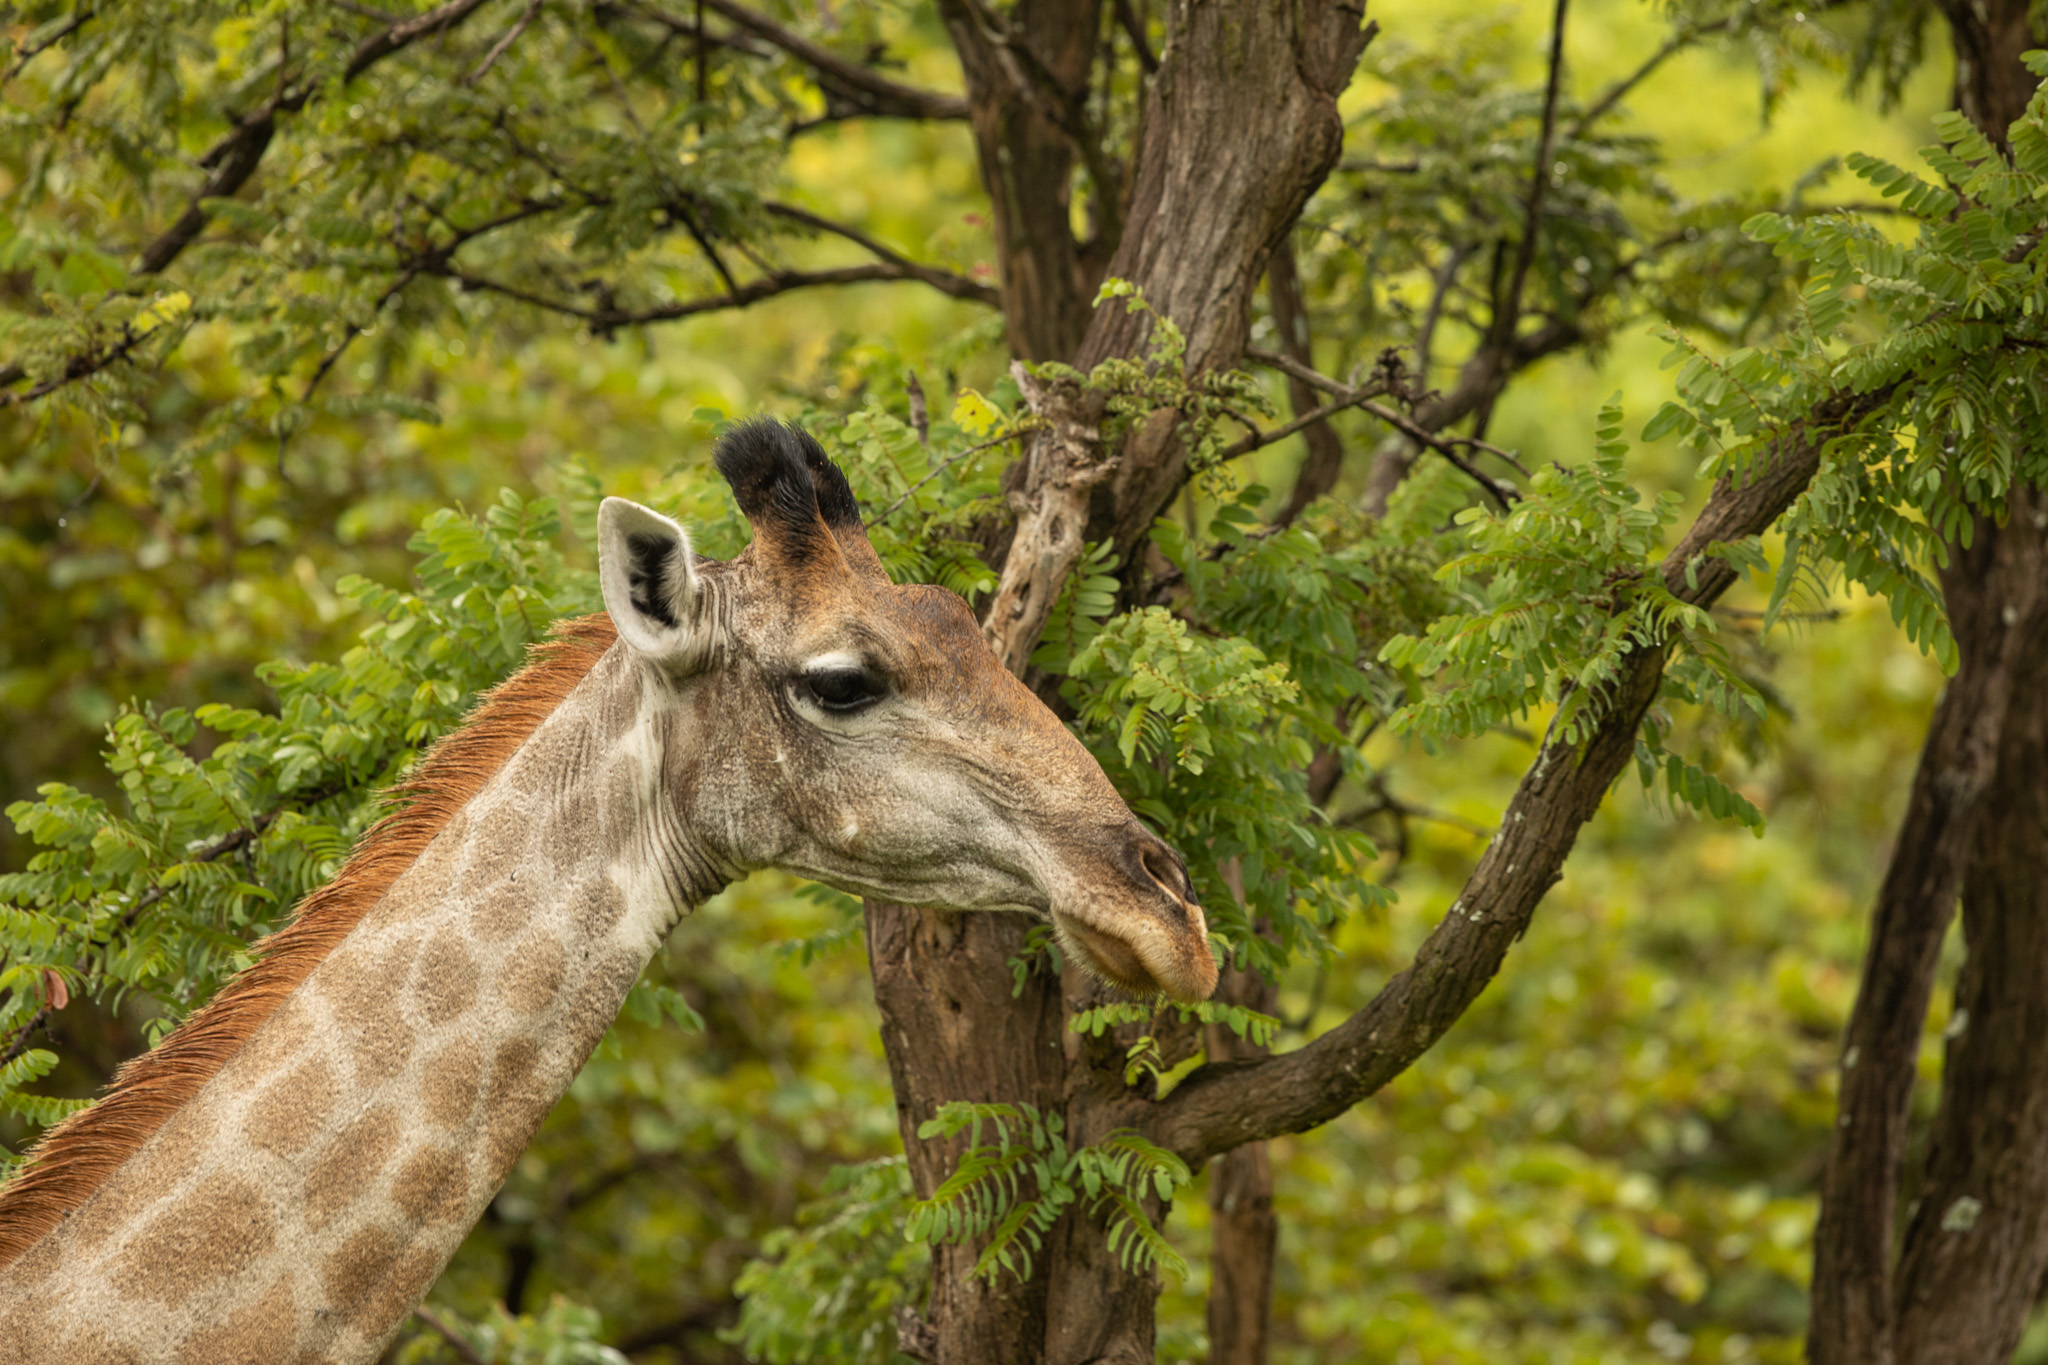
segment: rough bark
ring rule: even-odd
[[[1948,688],[1930,726],[1897,842],[1874,908],[1872,935],[1853,1012],[1845,1033],[1838,1111],[1822,1182],[1807,1350],[1813,1365],[1881,1365],[1890,1358],[1891,1282],[1895,1195],[1903,1168],[1921,1032],[1961,877],[1974,810],[1989,777],[1996,726],[1982,693],[1995,676],[1965,668]]]
[[[1363,5],[1349,0],[1307,0],[1260,5],[1190,4],[1172,6],[1170,38],[1146,100],[1143,149],[1135,171],[1126,231],[1106,274],[1138,284],[1155,311],[1174,320],[1185,332],[1190,373],[1235,364],[1247,341],[1253,290],[1273,251],[1336,161],[1343,138],[1337,101],[1373,31],[1363,24]],[[1186,477],[1185,456],[1176,440],[1146,441],[1142,430],[1126,449],[1116,471],[1094,494],[1087,539],[1111,539],[1125,561]],[[1142,355],[1151,323],[1143,314],[1105,307],[1094,312],[1075,362],[1084,370],[1109,357]]]
[[[1115,454],[1104,449],[1099,432],[1089,421],[1076,386],[1067,383],[1045,384],[1034,378],[1021,363],[1013,363],[1013,375],[1031,412],[1044,424],[1028,441],[1018,480],[1008,496],[1017,521],[1004,569],[984,617],[984,634],[1002,664],[1021,678],[1067,577],[1085,549],[1083,536],[1090,493],[1113,471]]]
[[[2014,793],[2002,790],[1987,797],[1997,771],[2005,788],[2015,784],[2009,757],[2048,680],[2028,674],[2024,661],[2048,627],[2048,576],[2029,511],[2021,510],[2018,527],[1999,528],[1980,520],[1968,549],[1955,545],[1942,582],[1961,659],[1932,720],[1892,857],[1877,899],[1858,997],[1845,1035],[1839,1113],[1822,1182],[1822,1212],[1817,1230],[1808,1356],[1818,1365],[1856,1365],[1893,1360],[1892,1254],[1895,1243],[1894,1212],[1902,1173],[1921,1034],[1944,936],[1978,845],[1980,811],[1998,811]],[[2016,614],[2017,629],[2003,618],[2008,607]]]
[[[1980,653],[1994,657],[2009,701],[1995,743],[1996,766],[1978,809],[1961,890],[1963,929],[1968,955],[1956,992],[1954,1023],[1924,1179],[1909,1223],[1897,1276],[1896,1359],[1903,1365],[2007,1360],[2017,1343],[2048,1263],[2048,883],[2040,872],[2048,853],[2048,496],[2029,492],[2016,496],[2004,526],[1981,526],[1967,583],[1948,586],[1958,636],[1970,632]]]
[[[1212,1228],[1209,1290],[1206,1305],[1210,1365],[1264,1365],[1268,1357],[1274,1265],[1279,1223],[1273,1205],[1273,1180],[1266,1142],[1252,1142],[1228,1151],[1215,1161],[1208,1176]],[[1266,1014],[1273,1012],[1278,990],[1261,976],[1232,969],[1225,974],[1218,996]],[[1263,1056],[1265,1051],[1216,1024],[1208,1027],[1208,1057],[1218,1062]]]
[[[1267,265],[1268,300],[1276,330],[1278,349],[1305,367],[1314,368],[1308,313],[1302,296],[1291,234],[1283,234]],[[1309,424],[1301,433],[1307,449],[1288,500],[1275,520],[1282,525],[1291,524],[1310,503],[1332,491],[1341,471],[1344,445],[1328,419]],[[1287,384],[1291,410],[1297,418],[1321,405],[1321,397],[1301,378],[1290,375]]]
[[[1076,116],[1100,9],[1088,0],[1027,0],[1000,18],[974,0],[946,0],[941,10],[962,59],[978,148],[994,208],[1010,340],[1020,359],[1066,359],[1085,369],[1110,356],[1143,356],[1146,323],[1119,308],[1089,309],[1104,273],[1131,280],[1188,334],[1191,373],[1235,363],[1246,341],[1252,290],[1277,242],[1336,159],[1343,133],[1335,104],[1367,39],[1359,6],[1323,0],[1177,4],[1169,11],[1169,40],[1149,83],[1135,163],[1128,172],[1104,170]],[[1014,999],[1008,959],[1022,953],[1025,924],[1012,916],[945,917],[874,905],[868,911],[872,967],[915,1189],[927,1195],[951,1168],[958,1150],[919,1142],[915,1128],[944,1099],[1022,1100],[1064,1113],[1071,1142],[1089,1142],[1129,1119],[1125,1106],[1150,1104],[1122,1084],[1121,1040],[1064,1034],[1062,1016],[1089,1001],[1089,983],[1032,974]],[[1020,519],[987,627],[1007,664],[1021,672],[1078,544],[1113,534],[1127,552],[1187,477],[1170,413],[1140,424],[1119,449],[1087,451],[1089,415],[1040,390],[1048,416],[1064,414],[1005,482]],[[1118,1268],[1096,1220],[1073,1212],[1052,1231],[1032,1283],[989,1290],[967,1282],[972,1248],[940,1250],[927,1332],[910,1324],[921,1349],[941,1362],[1150,1361],[1155,1281]],[[1069,183],[1085,162],[1093,185],[1128,183],[1127,202],[1097,205],[1102,230],[1086,246],[1073,236]],[[1087,490],[1085,537],[1075,519],[1074,489]]]
[[[946,1101],[1025,1102],[1058,1113],[1065,1087],[1059,992],[1030,988],[1013,1000],[1009,959],[1022,955],[1028,920],[1015,914],[965,914],[870,904],[865,915],[870,962],[901,1131],[915,1189],[926,1196],[951,1172],[967,1142],[922,1141],[916,1131]],[[1044,1325],[1049,1277],[1041,1273],[1022,1283],[1005,1276],[992,1287],[971,1278],[977,1247],[942,1246],[933,1250],[933,1291],[926,1312],[933,1365],[1035,1365],[1044,1360]]]
[[[2039,492],[2019,490],[2003,524],[1978,518],[1968,547],[1953,546],[1941,582],[1961,662],[1935,714],[1877,906],[1858,999],[1845,1039],[1840,1107],[1823,1182],[1808,1350],[1816,1365],[2004,1361],[2017,1341],[2048,1261],[2048,1030],[2048,900],[2037,872],[2048,849],[2048,510]],[[2000,144],[2035,87],[2018,56],[2033,45],[2025,0],[1943,5],[1957,54],[1955,105]],[[1919,1042],[1940,947],[1960,891],[1968,958],[1956,995],[1957,1020],[1922,1188],[1893,1273],[1894,1230]]]
[[[1050,1235],[1047,1268],[1049,1290],[1044,1359],[1057,1365],[1149,1365],[1154,1361],[1155,1309],[1159,1286],[1152,1273],[1127,1271],[1108,1247],[1106,1225],[1083,1210],[1064,1217]],[[1065,1110],[1070,1140],[1077,1145],[1097,1142],[1122,1123],[1122,1101],[1136,1093],[1122,1081],[1125,1051],[1147,1028],[1134,1024],[1098,1037],[1066,1031],[1063,1036],[1066,1088]],[[1058,983],[1069,1015],[1121,998],[1069,963]],[[1194,1051],[1193,1033],[1170,1024],[1156,1032],[1166,1057],[1176,1059]],[[1155,1222],[1164,1218],[1166,1209],[1150,1197],[1142,1202]]]
[[[941,0],[940,12],[962,64],[982,179],[990,196],[1008,342],[1015,357],[1033,361],[1070,359],[1089,323],[1089,306],[1104,264],[1098,247],[1078,241],[1072,227],[1073,183],[1081,136],[1080,111],[1087,92],[1101,10],[1100,0],[1021,0],[1007,16],[998,17],[977,0]]]

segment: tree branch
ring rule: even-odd
[[[1954,1339],[1956,1308],[1935,1305],[1919,1272],[1953,1271],[1931,1247],[1950,1238],[1915,1218],[1896,1272],[1891,1261],[1922,1032],[1948,927],[1961,898],[1971,967],[1956,987],[1956,1008],[1970,1035],[1999,1037],[1993,1050],[2024,1048],[2025,1018],[1998,1020],[2002,991],[1972,995],[1999,980],[2004,967],[1986,958],[2025,955],[2021,980],[2037,972],[2040,954],[2027,951],[2027,929],[1999,922],[2016,907],[1983,877],[1998,878],[2001,860],[1984,856],[2016,818],[2022,828],[2041,739],[2034,717],[2041,694],[2043,624],[2048,624],[2048,557],[2033,515],[2042,504],[2016,488],[2006,525],[1979,518],[1967,544],[1952,543],[1939,575],[1960,662],[1935,708],[1876,903],[1855,1004],[1844,1035],[1837,1123],[1832,1129],[1816,1230],[1808,1350],[1814,1365],[1929,1359],[1893,1336]],[[1952,1039],[1931,1151],[1955,1153],[1955,1105],[1970,1113],[1961,1127],[1979,1133],[2018,1131],[2004,1119],[1987,1122],[1984,1091],[1971,1091],[1977,1059],[1964,1058],[1968,1037]],[[2000,1276],[1976,1262],[1961,1277],[1983,1283],[1967,1293],[1973,1331],[1989,1325]],[[1936,1222],[1958,1190],[1944,1187],[1942,1162],[1930,1155],[1919,1193],[1933,1199]],[[1999,1091],[2024,1108],[2030,1085],[2016,1084]],[[2016,1159],[1997,1178],[2004,1183],[2028,1164]],[[1997,1358],[1989,1347],[1957,1358]],[[2032,1302],[2034,1278],[2024,1273],[2026,1302]]]
[[[455,280],[465,289],[500,294],[558,314],[579,318],[602,336],[624,327],[674,320],[748,305],[801,288],[882,281],[925,280],[921,274],[888,261],[814,271],[778,271],[743,284],[729,293],[639,309],[588,307],[542,295],[447,264],[421,272]],[[993,302],[977,294],[959,294],[980,301]]]
[[[1202,1068],[1139,1121],[1153,1138],[1194,1164],[1240,1144],[1313,1128],[1334,1118],[1400,1074],[1443,1035],[1498,972],[1508,950],[1526,929],[1540,899],[1558,879],[1580,828],[1595,814],[1610,784],[1632,757],[1640,719],[1659,691],[1666,651],[1656,647],[1636,650],[1607,690],[1603,719],[1577,753],[1547,744],[1524,776],[1495,835],[1448,913],[1403,970],[1365,1008],[1300,1050],[1271,1060]],[[1897,384],[1866,394],[1837,392],[1776,442],[1745,485],[1722,479],[1697,520],[1660,566],[1666,588],[1695,606],[1709,606],[1737,577],[1724,558],[1701,559],[1709,545],[1762,533],[1792,503],[1816,473],[1824,440],[1854,425],[1888,401]]]
[[[142,249],[133,274],[157,274],[167,268],[202,232],[209,218],[204,200],[234,196],[254,173],[273,138],[277,116],[300,111],[318,87],[311,84],[282,90],[260,109],[242,118],[235,128],[198,159],[211,173],[177,220]],[[480,8],[487,0],[451,0],[435,9],[391,25],[359,43],[343,74],[350,81],[425,35],[450,30]],[[62,377],[64,384],[89,376],[126,355],[128,347],[70,361]],[[0,388],[10,387],[25,377],[26,368],[17,361],[0,367]],[[47,381],[20,397],[20,402],[39,397],[62,385]]]
[[[90,351],[70,357],[63,371],[20,393],[0,394],[0,408],[31,402],[71,383],[99,372],[125,358],[161,328],[154,327],[137,332],[131,321],[122,325],[119,338],[105,349]],[[22,378],[22,366],[15,364],[0,368],[0,388]]]
[[[1511,376],[1546,356],[1567,349],[1584,338],[1577,322],[1552,319],[1533,331],[1516,336],[1504,351],[1485,340],[1461,365],[1457,381],[1448,393],[1432,394],[1417,404],[1412,418],[1418,427],[1435,433],[1485,406],[1498,396]],[[1363,502],[1368,512],[1383,514],[1387,499],[1408,471],[1412,442],[1404,435],[1383,443],[1377,451]]]
[[[1313,355],[1309,313],[1302,294],[1291,231],[1283,236],[1269,259],[1266,272],[1269,307],[1279,339],[1279,351],[1304,367],[1312,367]],[[1291,525],[1307,506],[1333,488],[1342,469],[1343,443],[1334,427],[1325,421],[1302,427],[1307,452],[1295,476],[1293,488],[1274,522],[1281,526]],[[1297,417],[1315,407],[1315,389],[1300,376],[1289,373],[1287,385],[1291,410]]]
[[[13,80],[34,58],[76,32],[94,17],[94,11],[90,9],[81,9],[70,16],[55,30],[46,36],[41,42],[23,47],[5,71],[0,73],[0,86]]]
[[[701,0],[704,7],[811,67],[822,90],[851,102],[864,112],[875,116],[941,120],[966,119],[969,105],[964,98],[901,84],[786,29],[757,12],[731,0]],[[648,5],[641,11],[672,27],[691,28]]]
[[[1279,353],[1253,347],[1246,350],[1246,358],[1279,369],[1308,386],[1337,395],[1330,403],[1303,413],[1283,425],[1265,431],[1254,426],[1251,434],[1223,451],[1220,458],[1229,460],[1287,437],[1338,412],[1353,408],[1366,412],[1393,427],[1419,445],[1439,453],[1489,494],[1505,513],[1521,494],[1513,485],[1487,476],[1462,455],[1458,446],[1489,452],[1520,469],[1520,464],[1512,454],[1475,437],[1443,437],[1433,433],[1405,414],[1372,400],[1387,389],[1354,390]]]
[[[913,261],[849,225],[824,218],[800,207],[766,200],[762,206],[771,215],[852,241],[881,260],[900,269],[903,277],[924,282],[954,298],[1000,306],[1000,294],[996,289],[967,277]]]
[[[1723,31],[1732,26],[1733,17],[1729,16],[1700,25],[1683,25],[1631,74],[1611,86],[1575,120],[1565,134],[1565,141],[1575,141],[1581,138],[1602,118],[1670,58],[1703,37]]]
[[[528,4],[514,24],[496,42],[481,61],[461,82],[466,87],[473,87],[483,78],[526,29],[542,7],[542,0],[529,0]]]
[[[1524,227],[1505,299],[1497,299],[1489,343],[1504,351],[1512,342],[1520,322],[1521,300],[1536,248],[1544,195],[1552,174],[1551,159],[1554,142],[1557,103],[1560,89],[1566,19],[1569,0],[1556,0],[1541,128],[1525,211]]]
[[[246,825],[234,830],[183,861],[187,863],[210,863],[248,846],[263,834],[289,806],[281,802]],[[0,1067],[12,1061],[26,1051],[34,1034],[52,1011],[46,1003],[16,1030],[4,1051],[0,1051]],[[150,886],[121,917],[121,929],[125,931],[132,928],[144,911],[163,900],[169,894],[162,882]],[[346,787],[334,784],[294,798],[293,805],[303,809],[339,795]]]
[[[1143,24],[1132,6],[1131,0],[1114,0],[1115,11],[1119,23],[1132,43],[1135,54],[1144,73],[1149,76],[1157,72],[1160,64],[1158,56],[1151,50],[1147,41]]]
[[[1072,380],[1045,380],[1033,375],[1021,361],[1012,361],[1011,372],[1037,425],[1024,453],[1027,481],[1008,496],[1017,518],[1016,531],[984,619],[983,635],[1005,668],[1022,679],[1052,607],[1084,548],[1088,507],[1093,491],[1115,472],[1123,450],[1107,450],[1084,397]],[[1178,416],[1172,409],[1162,409],[1144,423],[1148,428],[1162,422],[1170,429]]]
[[[464,1365],[488,1365],[471,1343],[457,1333],[447,1323],[431,1310],[422,1305],[414,1309],[413,1316],[446,1341]]]

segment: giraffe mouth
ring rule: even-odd
[[[1216,985],[1216,969],[1207,949],[1206,934],[1197,928],[1193,947],[1179,949],[1166,943],[1152,942],[1153,953],[1147,955],[1138,942],[1090,923],[1076,915],[1054,911],[1053,922],[1062,949],[1090,973],[1127,992],[1145,998],[1164,996],[1187,1004],[1207,999]],[[1199,908],[1189,906],[1195,926],[1202,924]],[[1146,935],[1155,941],[1164,935]]]
[[[1132,945],[1121,939],[1094,929],[1074,917],[1055,914],[1054,922],[1061,945],[1067,953],[1093,974],[1122,989],[1141,996],[1163,994],[1164,988],[1146,968]]]

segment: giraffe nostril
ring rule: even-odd
[[[1140,852],[1140,861],[1148,876],[1164,891],[1177,902],[1192,902],[1194,898],[1191,883],[1183,862],[1168,846],[1161,844],[1149,844]]]

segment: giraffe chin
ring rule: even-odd
[[[1206,999],[1215,987],[1215,970],[1204,952],[1203,958],[1209,972],[1155,972],[1145,963],[1134,943],[1103,931],[1074,916],[1054,911],[1053,919],[1058,939],[1064,951],[1091,974],[1142,999],[1163,996],[1187,1004]]]

